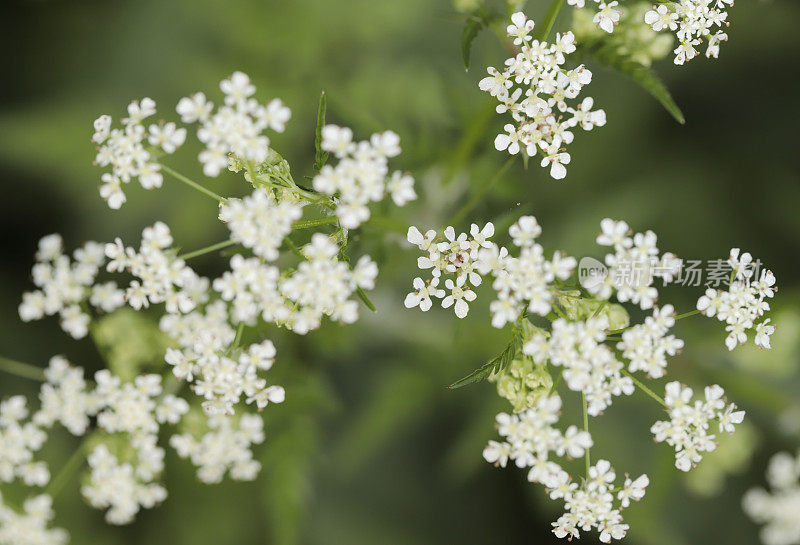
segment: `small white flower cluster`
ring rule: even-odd
[[[519,468],[529,468],[528,481],[544,484],[552,500],[563,499],[566,511],[553,525],[553,532],[559,537],[580,537],[580,531],[589,531],[595,528],[600,532],[600,540],[605,543],[625,537],[629,527],[623,521],[620,511],[644,496],[649,480],[645,474],[633,481],[627,477],[623,486],[617,490],[614,485],[616,475],[608,461],[600,460],[590,468],[588,474],[581,484],[572,481],[571,476],[557,463],[549,459],[551,455],[573,458],[581,457],[594,444],[590,434],[571,425],[564,433],[553,427],[559,420],[559,413],[562,403],[558,394],[542,398],[531,408],[513,415],[502,413],[496,417],[499,434],[506,439],[502,442],[490,441],[482,454],[488,462],[504,467],[511,458]]]
[[[650,428],[657,442],[665,442],[675,448],[676,466],[679,470],[687,472],[703,459],[702,452],[712,452],[717,448],[716,436],[709,430],[712,421],[717,420],[719,432],[734,433],[736,424],[741,424],[745,415],[745,411],[737,411],[735,403],[725,404],[724,391],[719,385],[707,386],[704,391],[705,399],[692,401],[694,391],[676,381],[666,384],[665,401],[670,420],[657,422]]]
[[[408,202],[417,198],[414,188],[414,181],[411,176],[398,171],[389,176],[388,159],[399,155],[401,151],[399,135],[391,131],[373,134],[368,141],[354,142],[352,129],[327,124],[322,129],[321,149],[334,154],[339,161],[336,166],[324,165],[312,182],[315,190],[326,195],[336,196],[337,204],[335,213],[343,227],[347,229],[355,229],[370,217],[369,203],[383,200],[388,190],[396,206],[403,206]]]
[[[159,425],[166,422],[177,423],[189,409],[187,402],[172,395],[164,395],[160,375],[141,375],[132,382],[124,383],[106,369],[95,373],[96,387],[94,391],[98,429],[110,434],[123,434],[129,439],[121,450],[130,461],[122,461],[105,444],[97,445],[87,459],[91,470],[89,480],[81,489],[82,494],[94,508],[107,509],[106,520],[111,524],[126,524],[132,522],[140,507],[151,508],[166,498],[166,489],[155,481],[163,470],[165,451],[157,445]]]
[[[597,11],[593,18],[593,22],[601,29],[608,33],[613,33],[615,27],[619,22],[622,14],[617,0],[610,1],[604,0],[589,0],[597,4]],[[587,0],[567,0],[567,4],[580,9],[585,7]]]
[[[96,420],[96,430],[92,432],[92,439],[99,441],[88,459],[92,473],[81,491],[92,506],[102,509],[110,508],[106,514],[107,521],[116,525],[131,522],[141,506],[149,508],[166,498],[165,487],[155,482],[163,470],[164,451],[157,443],[160,424],[177,423],[189,409],[187,401],[164,393],[159,375],[141,375],[132,382],[124,383],[107,369],[96,372],[94,386],[87,385],[81,368],[74,367],[62,356],[54,356],[45,371],[45,380],[40,391],[41,408],[25,422],[28,412],[24,398],[16,395],[0,404],[0,480],[9,481],[19,478],[28,486],[44,486],[50,481],[50,474],[44,462],[34,461],[34,455],[47,439],[47,431],[59,422],[73,435],[82,436],[89,432],[90,419]],[[124,463],[108,449],[110,444],[126,459]]]
[[[90,317],[86,310],[86,301],[98,310],[110,312],[124,304],[124,292],[113,282],[93,285],[100,269],[105,262],[103,244],[89,241],[81,248],[74,250],[72,262],[63,252],[63,241],[60,235],[52,234],[42,238],[39,242],[35,265],[32,269],[33,282],[40,290],[24,293],[18,309],[20,318],[25,322],[35,320],[58,313],[62,329],[74,338],[79,339],[87,336]]]
[[[98,147],[95,163],[102,167],[111,166],[111,171],[103,174],[101,178],[100,194],[112,209],[119,209],[126,200],[126,196],[122,189],[122,184],[137,178],[144,189],[151,189],[161,187],[163,180],[160,164],[154,161],[154,153],[158,150],[171,154],[185,142],[186,129],[178,128],[174,122],[152,124],[146,129],[142,122],[156,113],[156,104],[151,98],[145,98],[140,101],[134,101],[127,107],[128,117],[122,119],[122,128],[112,128],[112,117],[104,114],[94,121],[94,132],[92,140]],[[145,147],[145,139],[150,144],[151,148]]]
[[[568,322],[563,319],[557,319],[552,324],[552,330],[549,336],[537,332],[523,345],[523,352],[533,358],[535,363],[544,365],[549,362],[564,369],[562,375],[568,388],[574,391],[581,392],[585,395],[588,415],[597,416],[612,404],[612,396],[631,395],[635,389],[632,379],[621,374],[624,365],[616,359],[611,349],[604,344],[608,327],[608,319],[604,315],[581,322]]]
[[[661,278],[665,283],[673,280],[682,270],[682,261],[673,254],[668,252],[659,256],[659,250],[657,246],[657,235],[649,230],[644,233],[635,233],[631,238],[628,223],[607,218],[601,221],[602,232],[596,239],[597,245],[614,247],[614,253],[605,255],[605,264],[609,269],[601,282],[584,282],[583,286],[591,293],[601,299],[609,299],[613,292],[620,303],[630,302],[645,310],[652,308],[658,296],[658,289],[653,285],[656,278]]]
[[[583,87],[591,82],[592,74],[583,64],[569,71],[563,68],[568,55],[576,50],[575,38],[572,32],[558,34],[554,43],[540,42],[529,35],[535,24],[519,11],[512,16],[512,23],[506,31],[522,49],[517,55],[506,60],[506,68],[501,72],[491,66],[487,70],[490,75],[479,82],[479,88],[497,98],[500,103],[496,109],[499,115],[509,111],[516,124],[505,124],[504,131],[495,138],[495,149],[515,155],[523,150],[530,158],[542,153],[541,167],[550,166],[550,175],[557,180],[566,177],[566,166],[572,159],[562,146],[572,143],[574,136],[572,129],[578,126],[588,131],[607,122],[604,110],[591,111],[594,101],[588,96],[574,109],[566,101],[577,99]],[[569,117],[561,118],[567,112]]]
[[[474,288],[481,284],[482,277],[477,270],[477,262],[480,249],[491,247],[487,239],[494,235],[494,225],[488,222],[482,230],[475,224],[471,225],[470,238],[465,232],[456,236],[453,226],[448,226],[444,231],[444,240],[436,243],[437,233],[431,229],[424,235],[415,227],[409,227],[406,239],[423,251],[428,253],[427,257],[418,257],[418,267],[422,270],[431,269],[432,278],[426,282],[417,276],[413,281],[414,292],[408,294],[405,299],[405,307],[410,308],[418,306],[424,311],[428,311],[432,306],[431,296],[442,299],[442,308],[454,307],[456,316],[463,319],[467,314],[469,309],[468,302],[475,301],[476,295],[466,283],[467,279]],[[445,280],[445,286],[451,293],[445,297],[445,291],[437,287],[443,274],[455,275],[455,281],[449,278]]]
[[[754,345],[767,349],[771,349],[770,338],[776,327],[770,323],[769,317],[756,325],[755,321],[764,316],[765,312],[770,310],[770,306],[766,299],[772,298],[777,290],[773,273],[768,270],[762,270],[759,279],[754,279],[755,269],[753,259],[750,253],[741,253],[739,248],[732,248],[728,262],[733,270],[727,292],[710,288],[698,299],[697,308],[705,315],[726,323],[726,329],[729,333],[724,342],[730,351],[747,341],[747,331],[755,328]]]
[[[302,207],[298,204],[287,199],[277,200],[271,193],[263,189],[258,189],[249,196],[239,199],[230,199],[220,207],[219,219],[226,223],[231,233],[231,240],[241,243],[245,247],[252,249],[255,254],[269,261],[275,261],[279,255],[279,249],[285,237],[291,232],[293,223],[302,217]]]
[[[6,506],[0,495],[0,545],[65,545],[68,541],[68,535],[66,531],[59,528],[49,529],[48,524],[52,521],[54,514],[52,507],[52,498],[48,495],[40,495],[26,500],[23,505],[24,513],[19,513],[10,507]]]
[[[174,435],[169,442],[181,458],[189,458],[194,465],[198,467],[198,477],[202,482],[211,484],[221,482],[227,471],[233,480],[246,481],[255,479],[261,467],[259,462],[253,459],[251,445],[262,443],[264,439],[263,422],[259,415],[245,414],[236,422],[228,417],[213,417],[208,420],[209,431],[198,440],[190,434]]]
[[[755,488],[748,491],[742,499],[742,505],[745,512],[756,522],[764,525],[760,533],[761,542],[765,545],[800,545],[800,476],[800,451],[795,457],[784,451],[773,456],[768,465],[766,476],[771,491]]]
[[[35,422],[25,422],[29,414],[26,399],[22,396],[14,396],[0,403],[0,482],[12,482],[17,479],[22,480],[28,486],[44,486],[50,481],[50,474],[46,464],[34,461],[34,454],[43,446],[47,436]]]
[[[173,373],[178,379],[193,382],[193,392],[203,398],[203,408],[210,415],[233,414],[235,406],[244,396],[248,404],[254,403],[261,410],[270,402],[281,403],[286,395],[281,386],[267,386],[266,380],[258,376],[259,372],[269,370],[273,364],[276,351],[271,341],[251,345],[245,350],[238,350],[234,345],[236,334],[229,324],[226,306],[223,301],[216,301],[206,307],[204,312],[199,310],[183,315],[165,315],[161,321],[161,328],[179,344],[180,349],[167,349],[165,361],[173,367]]]
[[[444,298],[441,305],[445,308],[454,305],[457,317],[464,318],[468,311],[468,301],[473,301],[477,295],[466,285],[467,279],[474,288],[482,284],[482,276],[490,273],[496,278],[492,286],[499,298],[491,303],[492,325],[498,328],[515,321],[524,309],[543,316],[550,312],[553,297],[551,284],[557,279],[564,280],[570,276],[576,264],[576,259],[555,252],[551,260],[545,259],[543,248],[535,241],[542,231],[534,216],[523,216],[508,229],[515,245],[520,248],[520,256],[510,256],[508,250],[488,240],[494,233],[494,225],[488,222],[481,230],[476,224],[472,224],[469,237],[465,232],[456,236],[453,227],[445,228],[443,241],[436,243],[437,231],[430,230],[424,235],[415,227],[409,227],[407,239],[429,255],[418,258],[418,267],[423,270],[432,269],[432,278],[426,282],[418,277],[413,280],[415,291],[406,296],[405,305],[409,308],[419,306],[424,312],[431,308],[431,297]],[[455,281],[447,279],[444,286],[452,293],[445,298],[445,291],[438,287],[442,274],[455,274]]]
[[[622,341],[617,344],[617,348],[622,352],[623,357],[629,360],[628,368],[631,373],[640,370],[647,373],[648,377],[653,379],[662,377],[666,372],[667,362],[666,357],[675,355],[684,345],[683,341],[668,333],[675,322],[674,315],[674,309],[672,305],[666,305],[660,309],[656,309],[651,316],[646,317],[644,323],[633,326],[622,333]]]
[[[132,247],[125,247],[120,239],[116,238],[114,243],[105,244],[105,253],[109,260],[107,267],[108,272],[118,272],[129,271],[137,280],[131,281],[125,293],[125,297],[129,305],[136,310],[147,307],[151,304],[164,303],[168,313],[190,312],[196,305],[206,302],[209,283],[207,279],[200,277],[181,259],[176,258],[173,252],[166,251],[174,242],[168,226],[157,221],[154,225],[143,230],[139,252]]]
[[[141,507],[149,509],[166,499],[167,491],[162,485],[145,480],[139,473],[140,466],[135,467],[130,463],[123,463],[104,445],[98,445],[88,457],[88,464],[91,469],[89,480],[81,489],[82,494],[93,507],[106,510],[105,519],[110,524],[121,525],[131,523]],[[163,449],[157,449],[163,458]]]
[[[97,396],[90,391],[84,377],[83,368],[71,366],[67,359],[62,356],[54,356],[50,360],[45,372],[46,382],[42,384],[39,396],[40,402],[40,408],[34,417],[34,421],[37,425],[49,428],[58,423],[65,427],[72,435],[81,436],[85,434],[90,424],[90,416],[96,414],[98,409]]]
[[[197,133],[198,138],[206,147],[198,156],[206,176],[215,177],[228,167],[228,154],[232,154],[243,160],[258,163],[263,162],[268,156],[270,140],[267,136],[262,134],[268,128],[277,132],[283,132],[287,123],[291,116],[291,112],[280,99],[274,99],[264,106],[252,97],[256,92],[256,88],[245,73],[237,71],[228,79],[222,81],[219,86],[225,96],[223,105],[214,112],[214,104],[207,100],[204,93],[198,92],[189,97],[181,98],[176,109],[184,123],[201,123]]]
[[[734,0],[678,0],[670,2],[661,3],[645,14],[645,22],[650,25],[656,31],[668,30],[676,33],[679,44],[675,51],[675,65],[682,65],[696,57],[700,52],[695,48],[701,44],[703,40],[707,41],[706,57],[718,58],[721,42],[727,41],[728,35],[721,29],[729,24],[727,20],[728,14],[726,9],[734,4]]]
[[[362,256],[352,270],[347,263],[338,259],[339,247],[332,237],[322,233],[314,233],[311,242],[302,249],[302,255],[307,259],[300,262],[295,270],[280,271],[277,267],[268,265],[255,258],[244,258],[238,254],[231,259],[231,269],[213,282],[214,289],[220,293],[223,300],[232,302],[232,319],[236,322],[254,323],[260,315],[265,321],[285,326],[300,335],[320,327],[323,316],[329,316],[332,320],[352,324],[358,317],[358,303],[351,298],[358,289],[373,289],[378,270],[374,262],[367,256]]]

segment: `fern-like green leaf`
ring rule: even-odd
[[[655,70],[618,53],[614,45],[604,45],[599,47],[589,47],[585,49],[584,54],[630,78],[638,84],[657,100],[658,100],[671,116],[681,124],[686,124],[684,115],[667,88],[658,75]]]
[[[450,385],[449,389],[456,389],[488,379],[491,375],[499,372],[506,368],[516,356],[522,345],[522,337],[520,333],[515,333],[514,337],[501,354],[491,360],[468,375]]]
[[[466,71],[469,70],[472,46],[475,39],[482,30],[487,27],[499,16],[483,8],[472,13],[467,20],[461,35],[461,48],[462,60]]]

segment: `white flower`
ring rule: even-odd
[[[354,142],[352,130],[334,125],[327,125],[322,128],[322,148],[339,158],[339,162],[334,166],[329,164],[324,166],[312,181],[315,191],[334,197],[337,204],[335,212],[341,225],[348,229],[357,228],[370,217],[368,203],[382,201],[388,191],[396,205],[402,206],[416,197],[411,176],[396,172],[389,176],[388,159],[400,154],[399,136],[391,131],[373,134],[369,141]]]
[[[760,533],[761,541],[766,545],[787,545],[796,543],[800,537],[800,519],[797,515],[800,504],[800,452],[796,456],[783,452],[772,456],[767,469],[767,480],[771,488],[770,492],[759,487],[749,490],[742,499],[743,510],[757,523],[764,525]]]
[[[675,50],[675,64],[681,65],[699,55],[696,49],[704,40],[708,43],[706,53],[707,57],[718,57],[720,42],[727,40],[727,34],[718,28],[727,25],[727,13],[725,9],[733,4],[731,0],[682,0],[678,2],[662,3],[644,14],[644,22],[652,27],[655,32],[666,30],[674,32],[680,44]]]
[[[657,442],[666,442],[675,449],[676,467],[682,471],[688,471],[703,459],[702,452],[711,452],[717,448],[716,436],[708,433],[711,421],[718,420],[720,431],[734,433],[734,424],[742,423],[745,411],[735,411],[736,407],[733,403],[726,407],[723,397],[724,393],[723,389],[717,385],[705,388],[705,401],[698,400],[692,403],[693,391],[677,382],[671,382],[666,385],[665,400],[670,420],[657,422],[650,428]]]
[[[406,297],[404,302],[405,308],[412,308],[418,306],[423,312],[427,312],[432,306],[431,296],[438,298],[444,297],[445,291],[437,288],[439,282],[439,278],[433,278],[426,284],[422,278],[416,277],[413,281],[413,286],[416,291],[409,293]]]
[[[616,7],[620,4],[616,0],[609,3],[604,2],[600,2],[599,6],[599,10],[592,21],[597,24],[598,27],[609,33],[612,33],[615,25],[619,23],[621,12]]]
[[[189,434],[175,435],[169,441],[180,457],[189,458],[198,469],[198,478],[205,483],[219,483],[227,472],[234,480],[254,480],[260,470],[260,463],[253,459],[251,446],[264,442],[263,423],[260,417],[245,413],[237,424],[232,418],[217,416],[208,420],[210,430],[197,440]]]
[[[757,320],[763,317],[770,307],[766,299],[772,298],[777,290],[773,273],[767,270],[762,270],[759,279],[755,280],[755,262],[751,254],[742,252],[737,248],[732,248],[728,264],[732,267],[731,280],[727,291],[720,291],[709,288],[698,300],[696,308],[705,315],[726,323],[727,336],[725,340],[726,345],[730,351],[747,341],[747,332],[755,328],[755,345],[764,348],[771,348],[770,337],[776,330],[769,317],[756,325]]]
[[[185,123],[199,122],[200,126],[197,131],[197,137],[206,147],[198,156],[206,176],[215,177],[228,166],[228,155],[231,154],[240,160],[262,163],[268,158],[270,139],[262,133],[268,128],[281,133],[292,113],[276,98],[265,106],[252,97],[256,91],[248,76],[241,72],[234,72],[230,78],[221,82],[219,87],[225,95],[224,106],[220,106],[214,112],[214,105],[207,101],[204,93],[198,93],[180,100],[176,109]]]
[[[144,146],[146,138],[151,145],[159,147],[167,153],[172,153],[184,143],[186,131],[172,123],[151,124],[147,131],[141,121],[156,113],[155,104],[151,99],[145,98],[138,102],[134,100],[128,107],[129,117],[122,119],[123,128],[112,128],[112,118],[105,114],[94,122],[95,132],[92,139],[98,145],[95,163],[102,167],[110,167],[110,172],[106,172],[101,175],[102,184],[99,189],[101,197],[106,200],[110,208],[118,210],[127,199],[122,189],[122,184],[126,184],[136,177],[146,190],[161,187],[163,180],[159,164],[152,161],[151,153]]]
[[[531,39],[529,35],[534,28],[535,24],[533,20],[528,20],[523,12],[517,12],[511,15],[511,24],[507,26],[507,35],[514,38],[514,44],[519,45]]]
[[[451,293],[442,300],[442,307],[445,308],[455,305],[455,313],[458,318],[465,318],[469,310],[468,302],[474,301],[477,296],[474,291],[464,288],[465,280],[465,276],[459,276],[454,283],[450,278],[445,281],[445,286]]]
[[[69,536],[65,530],[58,528],[49,529],[48,525],[54,517],[54,513],[52,509],[52,497],[43,494],[26,499],[23,505],[23,512],[19,513],[14,509],[6,505],[0,496],[0,543],[19,545],[66,545],[69,540]]]
[[[571,70],[564,68],[568,55],[576,51],[575,37],[572,31],[557,35],[553,44],[532,39],[529,33],[534,25],[522,12],[512,14],[512,24],[508,26],[508,32],[522,51],[506,60],[503,72],[491,67],[487,69],[489,76],[481,79],[478,85],[481,90],[488,92],[498,100],[497,113],[510,113],[513,122],[505,124],[502,132],[495,137],[494,144],[496,149],[514,155],[524,151],[530,158],[542,154],[541,165],[550,167],[551,175],[558,180],[566,176],[566,166],[572,157],[561,147],[572,143],[574,136],[570,129],[579,126],[587,131],[607,123],[604,110],[591,111],[593,104],[591,97],[586,97],[576,109],[567,103],[578,98],[583,87],[591,82],[592,74],[583,64]],[[619,12],[614,9],[618,2],[603,3],[603,26],[613,26],[619,19]],[[564,120],[562,112],[569,112],[571,116]]]
[[[414,189],[414,180],[412,176],[395,171],[387,183],[387,190],[390,192],[392,199],[397,206],[402,206],[411,201],[416,200],[417,195]]]

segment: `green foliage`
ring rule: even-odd
[[[502,371],[512,362],[521,349],[523,336],[522,331],[514,332],[512,339],[506,347],[500,354],[466,376],[450,385],[449,389],[456,389],[478,382],[489,379],[487,378]]]
[[[151,367],[162,367],[164,353],[169,344],[169,338],[159,330],[157,322],[143,313],[124,307],[97,320],[91,327],[91,334],[109,369],[124,381],[129,381]]]
[[[471,56],[471,50],[474,41],[482,30],[489,27],[493,22],[500,19],[499,15],[481,7],[473,12],[468,18],[462,30],[460,43],[462,60],[465,70],[469,71]]]
[[[685,119],[684,115],[667,88],[653,69],[645,66],[626,55],[620,53],[614,45],[601,42],[589,42],[581,48],[583,54],[631,79],[657,100],[678,123],[685,124]]]

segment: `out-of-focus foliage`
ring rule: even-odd
[[[301,176],[312,172],[319,91],[326,91],[328,121],[351,125],[359,135],[390,127],[402,135],[404,168],[415,173],[421,199],[393,219],[438,228],[505,159],[491,144],[502,123],[476,85],[485,67],[506,57],[493,32],[481,32],[472,43],[470,72],[464,72],[459,44],[465,16],[446,0],[251,0],[99,1],[16,0],[3,11],[0,158],[3,255],[0,277],[0,345],[3,355],[42,366],[52,354],[63,353],[92,372],[102,366],[102,355],[135,366],[126,351],[134,336],[154,345],[163,342],[143,324],[130,323],[131,338],[109,342],[101,355],[91,341],[71,342],[51,320],[23,325],[15,314],[20,295],[26,288],[36,240],[47,232],[62,231],[70,248],[85,239],[136,238],[142,227],[160,218],[171,226],[178,244],[192,250],[225,238],[213,204],[169,180],[160,191],[132,190],[124,210],[112,213],[96,193],[100,172],[92,166],[91,121],[100,113],[121,115],[130,98],[153,97],[165,116],[180,96],[210,88],[236,68],[250,74],[263,98],[281,97],[294,111],[287,131],[273,142]],[[731,9],[731,39],[715,63],[699,59],[680,69],[667,59],[653,64],[688,120],[682,127],[633,82],[588,60],[596,74],[591,90],[610,121],[595,138],[575,141],[569,179],[555,183],[543,171],[514,165],[472,213],[475,221],[495,221],[499,234],[521,213],[534,213],[546,228],[545,245],[598,258],[593,236],[602,217],[616,217],[660,234],[662,247],[690,260],[724,257],[732,245],[751,250],[773,269],[780,285],[773,352],[742,351],[731,357],[722,353],[724,333],[715,321],[694,318],[675,327],[688,348],[670,364],[687,384],[717,381],[747,412],[758,440],[750,462],[744,461],[713,500],[689,493],[667,447],[653,445],[648,430],[660,413],[648,398],[638,396],[616,403],[592,429],[598,448],[631,474],[651,473],[647,501],[627,511],[631,545],[756,544],[757,529],[740,514],[739,497],[761,474],[771,452],[794,447],[800,438],[780,435],[777,414],[798,403],[798,249],[800,245],[800,186],[796,149],[800,104],[790,77],[800,53],[800,4],[794,0],[747,1]],[[79,482],[72,482],[56,500],[57,524],[70,529],[74,543],[315,544],[406,544],[550,542],[551,504],[517,472],[494,470],[480,458],[497,412],[511,408],[486,382],[453,391],[445,387],[501,352],[509,339],[489,326],[487,297],[479,296],[467,319],[457,324],[444,310],[421,315],[401,308],[415,265],[415,252],[398,251],[402,228],[395,233],[368,229],[352,243],[370,251],[381,267],[374,314],[365,311],[357,327],[328,327],[302,338],[271,331],[278,350],[274,379],[287,387],[287,402],[265,412],[267,440],[258,451],[265,470],[257,483],[200,486],[190,465],[168,456],[166,478],[171,493],[164,505],[123,529],[104,526],[101,515],[76,500]],[[666,295],[682,311],[692,307],[699,289],[675,286]],[[234,175],[214,181],[215,192],[238,195],[246,189]],[[56,472],[72,443],[49,444],[45,454]],[[33,392],[33,386],[4,375],[0,393]],[[195,262],[202,273],[218,274],[222,260],[206,255]],[[188,151],[173,166],[188,174],[200,173]],[[540,18],[550,2],[529,0],[527,13]],[[566,400],[565,415],[578,421],[578,399]],[[563,10],[555,29],[564,28],[574,10]],[[466,13],[477,4],[461,0],[457,6]]]

